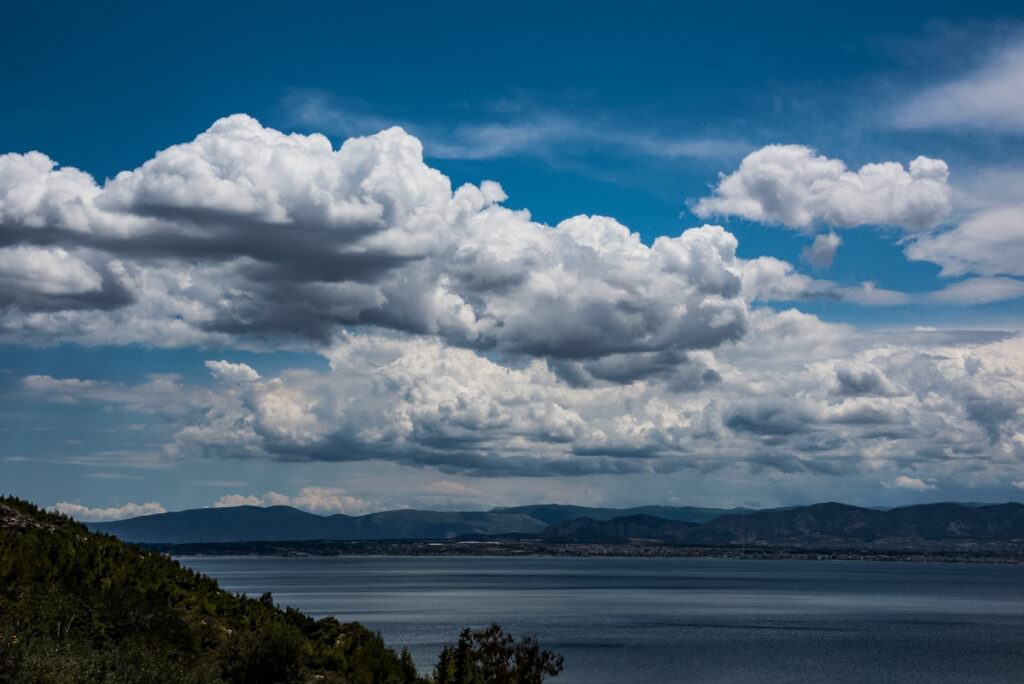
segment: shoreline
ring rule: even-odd
[[[357,556],[541,557],[611,557],[736,559],[741,560],[819,560],[895,562],[914,562],[1024,565],[1024,551],[1013,548],[974,549],[870,548],[833,547],[763,546],[702,547],[639,542],[617,543],[583,542],[545,542],[536,540],[496,541],[459,540],[365,541],[314,540],[290,542],[227,542],[223,543],[139,544],[145,548],[173,556],[246,556],[269,557]]]

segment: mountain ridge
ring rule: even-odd
[[[986,505],[951,503],[920,504],[881,510],[831,502],[761,510],[655,506],[620,509],[555,505],[521,506],[479,511],[428,511],[401,509],[356,516],[337,514],[322,516],[286,506],[257,507],[251,506],[199,509],[142,516],[120,521],[87,524],[91,529],[112,534],[124,540],[139,543],[168,544],[335,540],[343,541],[479,539],[518,536],[575,541],[641,539],[676,544],[711,546],[759,545],[869,545],[926,540],[953,540],[964,543],[974,540],[999,541],[1024,540],[1024,505],[1012,502]]]

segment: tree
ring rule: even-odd
[[[557,676],[563,669],[563,657],[540,647],[535,637],[523,637],[517,642],[496,623],[480,631],[463,630],[456,645],[444,646],[434,670],[434,680],[436,684],[541,684],[546,676]]]

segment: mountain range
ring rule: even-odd
[[[485,512],[442,512],[405,509],[358,516],[341,515],[321,516],[285,506],[209,508],[144,516],[121,521],[88,524],[91,529],[115,535],[125,541],[158,544],[215,543],[266,541],[358,540],[440,540],[467,537],[479,538],[528,537],[555,542],[619,542],[640,540],[697,546],[734,546],[873,547],[904,548],[941,545],[965,548],[974,543],[1024,543],[1024,505],[1016,503],[990,504],[937,503],[879,510],[834,503],[763,510],[654,506],[621,509],[550,505],[498,508]]]
[[[966,543],[1000,542],[1019,543],[1024,541],[1024,505],[1013,503],[980,506],[946,503],[911,506],[882,510],[869,509],[832,502],[792,508],[723,515],[703,524],[672,521],[645,515],[636,515],[601,521],[584,518],[549,526],[543,533],[543,537],[555,540],[611,540],[646,539],[697,546],[745,546],[749,545],[823,547],[863,546],[891,548],[933,546],[940,542],[962,546]]]

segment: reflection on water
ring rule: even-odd
[[[535,634],[543,646],[565,654],[566,670],[555,680],[561,684],[609,682],[893,681],[908,682],[1024,681],[1024,567],[911,563],[726,560],[722,559],[398,557],[226,558],[182,557],[181,563],[217,578],[224,589],[256,595],[270,590],[281,605],[290,605],[318,618],[327,615],[359,622],[382,633],[389,645],[409,648],[420,670],[429,671],[443,645],[454,640],[463,626],[479,627],[497,621],[514,634]]]

